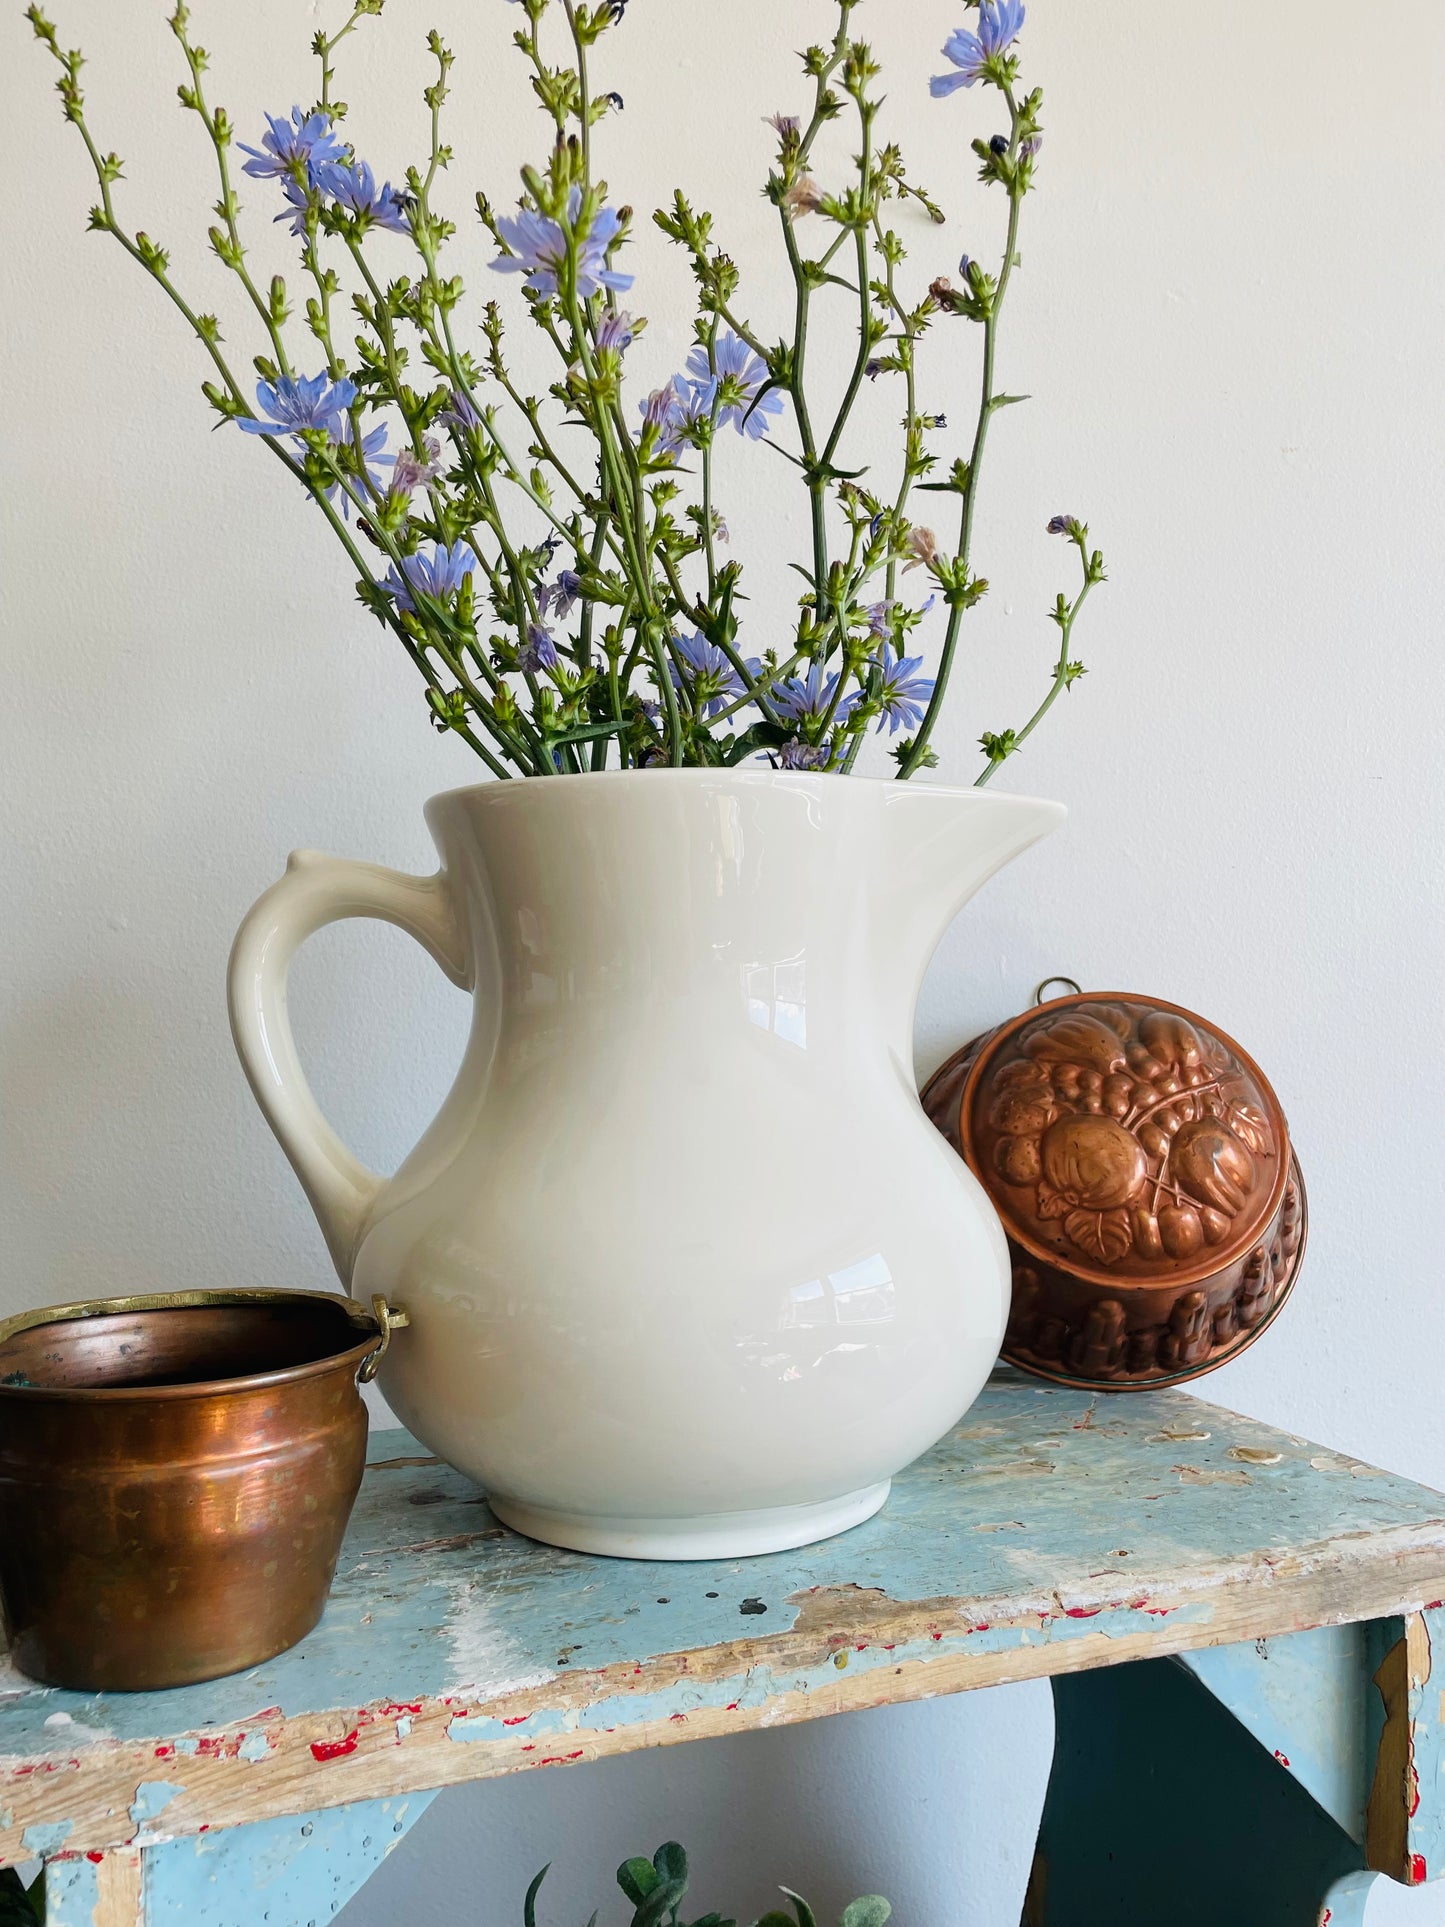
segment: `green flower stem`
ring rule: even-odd
[[[617,428],[631,463],[631,477],[625,477],[611,413],[606,405],[594,402],[589,412],[602,452],[604,475],[613,500],[612,515],[620,530],[639,597],[644,624],[660,614],[651,569],[646,565],[641,541],[644,530],[641,475],[635,450],[624,424]],[[563,220],[569,248],[562,297],[573,339],[573,355],[581,365],[592,396],[597,395],[599,383],[575,285],[576,239]],[[670,745],[673,761],[680,764],[682,757],[681,731],[676,732]],[[670,726],[678,714],[675,700],[667,702]]]
[[[584,179],[590,184],[591,178],[591,115],[586,46],[579,32],[572,0],[563,0],[564,10],[572,37],[576,56],[580,101],[580,133]]]
[[[271,305],[258,290],[245,263],[245,254],[238,228],[239,205],[230,179],[227,145],[217,115],[208,107],[201,78],[205,65],[204,51],[192,45],[186,31],[188,12],[184,5],[177,6],[169,22],[184,54],[191,77],[189,104],[201,120],[215,153],[221,195],[216,209],[225,225],[229,258],[222,256],[223,262],[237,276],[269,335],[281,374],[290,376],[292,372],[279,323],[272,312]]]
[[[324,493],[312,485],[302,469],[272,437],[261,438],[302,481],[323,512],[364,582],[375,592],[380,588],[374,575],[355,544],[344,521]],[[530,760],[520,746],[500,725],[463,671],[453,668],[458,681],[471,690],[479,716],[506,750],[524,764]],[[394,614],[387,618],[387,626],[396,634],[428,685],[440,694],[445,691],[425,655]],[[496,775],[507,778],[510,773],[465,723],[451,725]],[[340,484],[355,501],[360,501],[339,469],[335,471]],[[444,657],[451,669],[453,661],[448,652]]]
[[[714,715],[713,719],[714,725],[727,720],[759,699],[755,693],[757,687],[744,673],[743,680],[750,685],[745,694]],[[809,659],[805,651],[797,650],[773,672],[768,679],[770,688],[794,675],[799,668]],[[779,721],[775,713],[770,720]]]
[[[862,149],[859,159],[860,193],[860,211],[856,234],[856,250],[861,312],[858,351],[850,379],[822,456],[823,466],[830,466],[861,387],[872,351],[871,335],[872,311],[870,296],[867,220],[866,211],[872,189],[871,170],[872,109],[866,102],[859,99],[862,141]]]
[[[801,440],[810,501],[815,601],[815,611],[820,622],[825,620],[829,561],[826,522],[825,479],[816,473],[817,453],[806,396],[805,375],[809,308],[811,289],[800,255],[789,210],[781,205],[779,211],[785,246],[795,287],[795,306],[790,389]],[[828,117],[829,82],[846,56],[849,18],[856,0],[839,0],[839,21],[830,56],[816,76],[814,111],[800,139],[797,160],[799,173],[806,172],[815,138]]]
[[[1080,551],[1084,566],[1084,582],[1078,593],[1059,618],[1060,648],[1048,692],[1028,720],[1014,735],[1011,754],[1016,753],[1051,708],[1059,695],[1072,681],[1070,655],[1071,636],[1074,622],[1093,586],[1101,578],[1090,569],[1087,555],[1081,542]],[[986,768],[975,780],[975,787],[985,786],[1005,758],[990,758]]]
[[[674,768],[682,766],[682,729],[676,690],[660,643],[650,638],[647,644],[654,666],[654,675],[668,720],[667,739],[669,747],[669,761]]]
[[[710,416],[709,434],[702,448],[702,530],[707,577],[709,605],[715,600],[717,585],[717,572],[713,523],[713,456],[720,405],[720,393],[715,387]],[[716,382],[716,343],[720,317],[714,312],[709,326],[707,342],[708,365],[712,376]]]
[[[394,329],[387,300],[366,261],[352,223],[347,220],[341,229],[345,243],[372,296],[371,323],[383,352],[392,399],[400,412],[414,452],[420,457],[424,455],[423,445],[415,422],[405,403]]]
[[[769,681],[758,681],[748,670],[744,660],[711,612],[690,605],[673,563],[666,555],[660,554],[659,558],[681,611],[697,622],[705,637],[720,649],[744,685],[745,696],[722,714],[728,715],[751,702],[756,703],[766,720],[777,725],[781,721],[768,699]]]
[[[434,635],[430,646],[437,648],[479,716],[498,740],[520,763],[534,762],[539,773],[551,772],[550,758],[543,770],[537,755],[501,723],[467,671],[463,659],[452,646],[447,632],[455,626],[449,610],[413,588],[413,599]],[[370,505],[352,481],[333,461],[331,465],[334,478],[361,514],[368,513]],[[384,531],[376,529],[377,538],[400,575],[404,574],[402,552]],[[393,618],[390,625],[408,643],[412,656],[429,682],[433,680],[422,657],[398,619]],[[371,588],[379,587],[346,534],[342,537]],[[302,478],[316,499],[320,500],[335,528],[338,520],[330,502],[311,486],[303,471]],[[503,685],[480,656],[478,661],[495,694]],[[540,749],[542,739],[525,717],[518,719]]]
[[[903,307],[896,290],[896,265],[885,243],[876,208],[872,220],[874,238],[884,265],[888,305],[900,325],[899,349],[904,365],[906,388],[904,474],[895,500],[893,514],[895,527],[900,527],[914,481],[913,450],[918,430],[915,353],[918,331],[912,316]],[[899,558],[895,545],[890,542],[885,578],[885,601],[895,600]]]
[[[969,465],[968,485],[963,497],[958,545],[955,558],[957,581],[966,576],[970,558],[978,484],[989,424],[995,409],[994,366],[998,318],[1006,296],[1017,251],[1021,192],[1011,187],[1005,253],[994,295],[984,322],[984,342],[980,403]],[[899,779],[910,778],[923,760],[945,699],[964,612],[962,601],[955,601],[951,609],[934,690],[909,755],[900,762]],[[1017,157],[1019,111],[1011,88],[1003,89],[1010,113],[1009,158]]]
[[[334,73],[330,58],[337,45],[352,32],[362,18],[379,14],[381,10],[380,0],[357,0],[349,17],[335,33],[329,36],[318,29],[313,42],[313,49],[321,60],[321,90],[319,106],[339,119],[344,112],[344,106],[332,103],[331,90]]]
[[[36,32],[67,73],[72,91],[66,102],[66,115],[78,130],[93,167],[101,198],[100,207],[92,212],[92,226],[111,235],[123,248],[161,287],[206,350],[239,414],[251,414],[250,406],[218,345],[219,331],[202,325],[201,317],[191,308],[167,275],[163,254],[147,251],[122,228],[116,216],[111,191],[112,174],[97,147],[84,116],[81,96],[68,60],[58,49],[53,30],[46,35],[36,24]],[[35,25],[38,17],[33,8],[28,16]]]

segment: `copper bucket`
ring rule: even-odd
[[[26,1674],[53,1685],[90,1690],[156,1689],[206,1680],[255,1665],[296,1644],[320,1618],[364,1465],[368,1421],[357,1380],[371,1377],[397,1314],[324,1293],[238,1289],[119,1299],[33,1311],[0,1323],[0,1608],[14,1661]]]

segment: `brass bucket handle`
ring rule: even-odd
[[[379,1342],[362,1362],[357,1381],[365,1386],[374,1380],[388,1351],[393,1330],[408,1328],[411,1319],[404,1308],[390,1305],[383,1294],[373,1294],[371,1301],[371,1311],[379,1330]]]

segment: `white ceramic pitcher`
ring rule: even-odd
[[[377,1291],[408,1313],[380,1375],[387,1399],[419,1440],[484,1486],[500,1520],[564,1547],[642,1557],[713,1557],[781,1550],[854,1526],[883,1504],[890,1477],[955,1423],[981,1389],[1001,1342],[1010,1287],[1005,1242],[985,1193],[919,1108],[911,1059],[915,1001],[931,952],[954,913],[995,870],[1062,820],[1060,805],[1008,795],[818,774],[649,770],[500,782],[438,795],[425,808],[441,867],[427,878],[300,851],[241,925],[229,972],[232,1030],[254,1092],[312,1202],[344,1285],[364,1300]],[[299,1067],[286,1013],[286,970],[297,945],[326,922],[376,916],[412,933],[475,1002],[467,1054],[439,1115],[394,1177],[384,1180],[354,1159],[323,1119]]]

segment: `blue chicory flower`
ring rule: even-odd
[[[317,167],[344,160],[345,148],[335,133],[329,113],[321,110],[305,115],[297,105],[289,118],[267,114],[268,132],[263,135],[260,150],[240,142],[241,151],[251,157],[242,164],[242,172],[254,178],[278,177],[296,184],[302,177],[309,179]]]
[[[917,675],[923,661],[922,656],[906,657],[893,652],[886,642],[873,662],[880,673],[880,681],[876,696],[880,706],[878,729],[880,733],[886,721],[891,736],[901,724],[915,729],[923,721],[924,705],[933,697],[935,679]]]
[[[987,62],[1006,51],[1022,29],[1025,17],[1024,0],[980,0],[978,34],[963,28],[955,28],[941,51],[958,71],[932,77],[929,91],[936,98],[945,97],[961,87],[971,87],[980,79]]]
[[[395,563],[390,566],[382,585],[393,597],[399,608],[417,612],[413,592],[440,601],[459,590],[466,579],[478,565],[476,555],[465,541],[459,540],[449,547],[437,543],[430,558],[419,552],[402,557],[400,572]]]
[[[539,671],[554,668],[558,661],[558,654],[554,640],[549,630],[539,622],[528,626],[526,641],[518,653],[518,666],[522,671],[534,674]]]
[[[449,406],[438,419],[463,433],[476,431],[481,426],[482,418],[469,396],[461,390],[452,389]]]
[[[418,487],[436,481],[441,469],[441,451],[439,443],[433,437],[424,437],[422,455],[410,448],[404,448],[395,456],[392,489],[410,495]]]
[[[291,234],[304,239],[307,232],[307,218],[311,205],[311,193],[296,177],[288,176],[281,181],[282,193],[288,206],[273,218],[274,223],[289,222]]]
[[[325,371],[310,378],[279,377],[274,383],[259,382],[256,393],[260,417],[236,417],[238,426],[248,433],[278,435],[297,434],[305,430],[325,430],[335,440],[342,438],[341,419],[356,398],[357,389],[345,378],[332,382]]]
[[[895,599],[884,599],[871,604],[865,612],[867,616],[869,634],[881,641],[889,635],[891,627],[891,615],[897,604]]]
[[[523,273],[529,294],[552,295],[559,293],[558,273],[566,262],[567,242],[559,222],[524,206],[515,217],[498,216],[497,225],[507,249],[490,264],[497,272]],[[598,211],[587,232],[577,235],[576,292],[580,300],[589,298],[605,288],[622,293],[632,286],[634,277],[609,268],[607,254],[621,228],[621,218],[615,209],[605,206]],[[582,202],[581,189],[573,188],[569,197],[568,222],[575,225]]]
[[[755,441],[762,438],[768,431],[767,417],[782,412],[782,396],[773,388],[757,400],[769,378],[766,364],[734,332],[726,331],[715,342],[711,367],[706,347],[699,345],[688,355],[687,370],[700,385],[716,379],[720,404],[718,412],[719,425],[732,421],[740,433]]]
[[[775,684],[769,694],[769,701],[774,711],[785,720],[797,724],[820,721],[830,713],[840,678],[836,672],[826,676],[822,664],[816,660],[812,663],[805,680],[794,676]],[[857,691],[850,691],[839,698],[836,709],[832,710],[834,722],[844,722],[857,700]]]
[[[669,665],[671,679],[678,690],[690,694],[694,707],[709,719],[747,693],[747,685],[722,649],[697,632],[690,636],[673,638],[673,650],[682,659],[681,666],[674,660]],[[756,683],[761,667],[758,658],[748,658],[743,661],[749,677]]]
[[[596,333],[596,346],[599,351],[625,352],[635,339],[636,324],[631,314],[618,310],[606,312],[599,324]]]
[[[785,743],[775,752],[766,752],[761,760],[771,761],[779,769],[795,771],[826,771],[833,762],[836,752],[832,744],[810,744],[794,739]]]
[[[551,614],[560,620],[566,620],[579,597],[581,589],[581,577],[574,570],[560,569],[555,583],[543,583],[537,593],[538,608],[543,615]]]
[[[385,454],[388,431],[384,422],[366,433],[360,441],[360,455],[367,482],[377,494],[383,493],[383,478],[375,464],[392,459]],[[341,511],[344,519],[350,520],[351,495],[343,489],[341,497]],[[333,499],[341,485],[339,480],[323,488],[323,493],[328,500]],[[348,444],[355,452],[357,446],[354,437],[347,436]]]
[[[676,374],[667,385],[648,396],[639,406],[645,425],[658,429],[657,448],[662,455],[674,457],[694,439],[700,427],[710,420],[717,384],[713,381],[689,383]]]
[[[411,232],[402,195],[388,183],[378,186],[370,166],[362,160],[354,159],[350,162],[330,162],[314,169],[314,184],[318,189],[354,215],[364,215],[375,225],[402,233]]]

